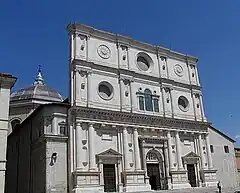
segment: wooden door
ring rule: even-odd
[[[104,164],[103,167],[104,183],[104,192],[116,192],[116,177],[115,168],[115,164]]]
[[[196,176],[194,164],[187,164],[188,176],[188,180],[190,181],[190,185],[193,187],[196,187]]]

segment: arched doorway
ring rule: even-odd
[[[149,182],[152,190],[159,190],[164,189],[164,179],[165,181],[164,174],[164,168],[163,159],[160,153],[156,150],[151,150],[147,153],[146,157],[147,169],[147,174],[149,178]]]

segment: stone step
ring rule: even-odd
[[[140,193],[218,193],[218,189],[216,188],[191,188],[187,189],[171,190],[161,190],[155,191],[141,192],[137,192]],[[240,191],[240,187],[236,188],[224,188],[222,189],[222,193],[235,193],[236,190]]]

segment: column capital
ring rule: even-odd
[[[90,127],[93,127],[94,123],[90,123],[92,122],[88,123],[89,128]]]
[[[78,121],[76,121],[76,126],[81,126],[82,124],[82,122]]]

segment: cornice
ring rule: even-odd
[[[184,54],[174,51],[170,49],[159,46],[157,46],[136,40],[130,37],[112,33],[97,29],[94,28],[83,24],[77,23],[72,23],[74,24],[70,24],[65,28],[67,29],[69,33],[75,33],[75,32],[92,37],[96,37],[96,38],[108,40],[108,41],[116,43],[117,45],[120,44],[127,46],[136,48],[142,50],[148,51],[152,53],[157,55],[161,55],[177,59],[186,61],[187,60],[194,64],[198,62],[198,61],[197,57],[192,56]]]
[[[167,118],[149,115],[144,115],[140,114],[123,112],[106,110],[100,109],[81,107],[72,107],[71,111],[75,116],[80,117],[84,120],[93,120],[97,121],[101,120],[113,122],[117,123],[130,124],[136,124],[136,125],[140,124],[147,127],[151,126],[160,127],[174,128],[179,129],[186,130],[207,131],[210,124],[211,123],[205,122],[195,121],[179,119]]]

